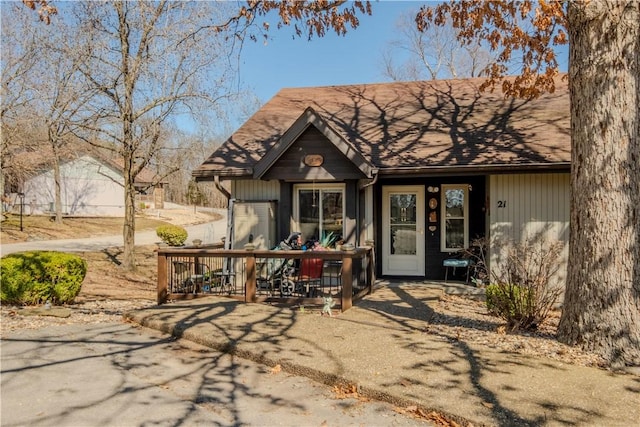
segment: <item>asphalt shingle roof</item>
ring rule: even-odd
[[[254,166],[296,120],[306,108],[310,107],[343,138],[359,150],[368,161],[382,172],[388,171],[441,169],[445,167],[525,167],[563,164],[567,167],[570,162],[570,128],[569,95],[566,81],[558,77],[555,92],[532,100],[508,99],[499,91],[482,93],[478,89],[484,78],[473,79],[406,82],[283,89],[279,92],[246,122],[193,173],[198,179],[214,176],[245,176],[251,174]]]

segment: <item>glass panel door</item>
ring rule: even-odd
[[[382,259],[384,275],[424,276],[424,247],[425,243],[424,230],[424,186],[384,186],[383,191],[383,205],[382,209],[383,231],[382,239],[383,251]]]
[[[331,233],[335,236],[343,236],[343,207],[342,190],[322,190],[322,225],[320,238]]]
[[[316,237],[319,232],[320,224],[320,191],[311,189],[300,189],[298,193],[299,212],[298,221],[300,228],[299,230],[293,230],[302,232],[303,242],[309,239]]]
[[[390,249],[392,254],[403,254],[416,255],[417,226],[416,221],[416,194],[390,194],[389,212],[390,218],[389,237],[392,244]]]

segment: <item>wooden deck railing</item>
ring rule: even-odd
[[[250,245],[244,250],[226,250],[210,247],[158,248],[158,270],[157,301],[159,305],[171,300],[201,297],[211,295],[221,295],[248,302],[273,302],[294,305],[323,305],[330,296],[336,303],[335,309],[348,310],[354,301],[371,292],[374,278],[374,266],[371,249],[367,247],[346,251],[313,251],[255,250]]]

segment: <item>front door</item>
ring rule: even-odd
[[[383,201],[382,212],[383,221],[382,240],[383,249],[382,260],[383,265],[382,270],[382,275],[415,276],[424,276],[424,251],[425,241],[424,226],[425,222],[424,213],[424,186],[385,186],[382,190]]]

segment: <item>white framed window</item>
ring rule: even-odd
[[[468,247],[469,243],[469,221],[468,184],[446,184],[441,186],[441,252],[454,252]]]
[[[345,188],[344,184],[295,184],[293,190],[294,198],[293,202],[294,214],[292,231],[298,231],[302,233],[303,242],[310,239],[321,239],[330,233],[342,236],[344,235],[344,219],[345,215],[344,196]]]

